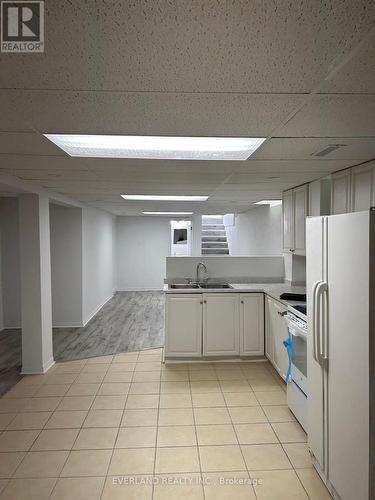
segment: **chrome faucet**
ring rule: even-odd
[[[196,279],[197,283],[199,283],[201,282],[199,274],[200,268],[203,268],[207,276],[208,273],[206,265],[202,262],[199,262],[196,268]]]

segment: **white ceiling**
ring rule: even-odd
[[[143,210],[191,210],[204,213],[237,212],[248,210],[252,203],[262,198],[278,198],[283,190],[375,157],[375,3],[368,0],[303,1],[299,2],[201,0],[196,2],[137,1],[132,3],[102,0],[94,3],[62,1],[46,3],[46,50],[44,54],[0,54],[0,173],[17,176],[116,214],[137,215]],[[232,136],[266,136],[268,141],[246,162],[147,160],[70,158],[41,135],[47,133],[101,133],[153,135]],[[123,194],[206,194],[210,196],[207,203],[129,202],[119,196]],[[311,156],[329,144],[346,144],[341,148],[322,158]]]

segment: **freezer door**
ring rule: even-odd
[[[342,500],[367,500],[369,496],[368,482],[369,478],[369,326],[369,212],[352,213],[328,217],[328,298],[329,324],[328,347],[329,368],[328,387],[328,443],[329,457],[328,478]]]
[[[325,217],[315,217],[307,219],[306,230],[306,275],[308,328],[307,343],[307,379],[308,409],[307,414],[308,440],[309,448],[324,473],[325,464],[324,427],[325,423],[324,418],[324,372],[318,361],[316,353],[316,336],[315,336],[313,315],[316,310],[315,292],[318,283],[323,281],[324,263],[324,250],[325,246],[324,233]]]

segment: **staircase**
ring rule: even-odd
[[[223,223],[223,216],[212,217],[202,216],[201,247],[201,251],[202,255],[229,255],[229,251],[225,227]]]

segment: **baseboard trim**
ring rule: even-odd
[[[63,324],[57,325],[53,324],[52,327],[53,328],[73,328],[80,327],[84,326],[83,323],[77,323],[73,324]],[[21,326],[17,327],[13,326],[14,327],[4,327],[3,330],[11,330],[22,329],[22,327]]]
[[[96,310],[90,314],[88,318],[85,320],[84,321],[82,325],[83,327],[87,325],[91,320],[104,306],[107,302],[113,298],[114,294],[112,294],[107,298],[106,298],[102,304],[98,306]]]
[[[128,292],[145,291],[163,291],[163,288],[129,288],[125,289],[119,289],[116,291],[121,292]]]
[[[82,327],[85,325],[82,323],[77,323],[73,324],[66,324],[52,325],[52,328],[56,329],[63,328],[77,328]]]

